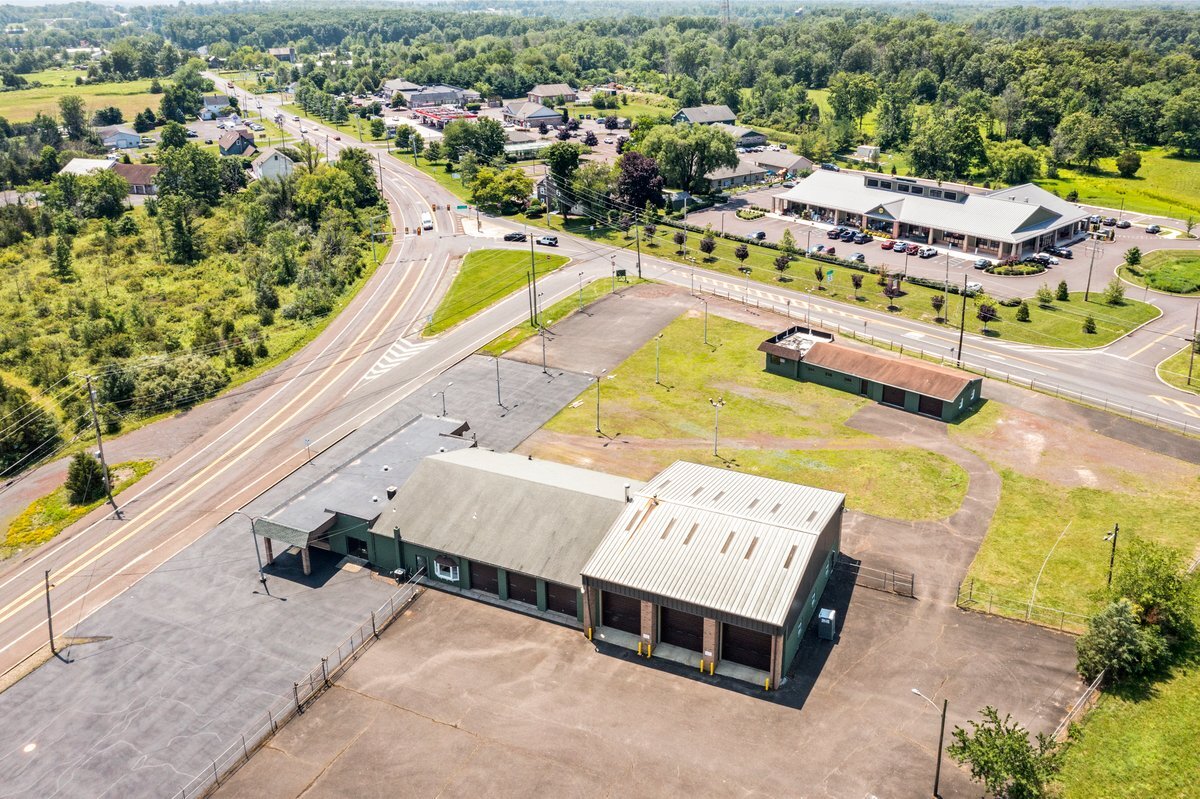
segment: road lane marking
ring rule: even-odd
[[[1185,326],[1181,325],[1166,333],[1161,334],[1133,352],[1123,356],[1116,356],[1127,360],[1131,360],[1143,352],[1159,343],[1165,339],[1172,337],[1180,331],[1185,329]]]

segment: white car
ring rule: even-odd
[[[603,138],[603,143],[608,144],[613,144],[614,142],[615,141],[611,138],[605,138],[604,140]]]
[[[298,115],[293,115],[292,117],[292,121],[295,122],[299,122],[300,119]]]
[[[926,258],[933,257],[937,255],[936,249],[932,247],[927,246],[925,247],[921,247],[918,251],[918,256],[922,258]]]

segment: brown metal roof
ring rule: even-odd
[[[946,401],[955,401],[974,378],[950,369],[916,360],[901,360],[832,343],[818,342],[811,347],[802,359],[805,363]],[[771,352],[787,359],[788,353]],[[792,351],[789,358],[795,360],[796,352]]]
[[[132,164],[116,163],[111,168],[113,172],[121,176],[132,186],[141,185],[146,186],[154,184],[155,178],[162,167],[152,164]]]

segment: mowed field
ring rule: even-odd
[[[1164,215],[1180,219],[1200,215],[1200,160],[1180,158],[1161,148],[1144,148],[1139,150],[1142,161],[1141,168],[1133,178],[1125,179],[1118,175],[1113,158],[1101,159],[1095,173],[1062,167],[1059,179],[1034,181],[1040,186],[1064,197],[1074,189],[1083,203],[1139,213]]]
[[[128,121],[137,113],[148,107],[157,111],[161,95],[151,94],[149,90],[151,81],[147,79],[124,82],[75,85],[75,77],[86,77],[84,72],[71,69],[51,69],[22,76],[31,82],[40,82],[43,86],[15,91],[0,92],[0,115],[12,122],[29,121],[38,113],[57,114],[59,98],[72,94],[81,96],[90,111],[109,106],[120,108]]]

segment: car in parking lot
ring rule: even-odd
[[[1087,220],[1089,224],[1098,225],[1102,223],[1102,218],[1098,215],[1090,215]]]
[[[908,255],[918,255],[922,248],[918,245],[914,243],[911,243],[906,245],[903,249],[904,253]]]
[[[765,240],[766,236],[766,232],[761,230],[754,232],[751,237],[752,239],[760,241]]]
[[[892,250],[896,243],[895,240],[888,239],[881,242],[881,249],[886,250]]]
[[[1146,233],[1151,234],[1157,234],[1161,232],[1161,227],[1156,224],[1152,224],[1146,227]]]
[[[966,283],[965,289],[967,295],[973,295],[982,291],[983,287],[981,283],[973,281]]]
[[[860,252],[854,252],[849,256],[849,260],[854,262],[863,263],[865,262],[865,255]]]
[[[825,245],[820,244],[809,247],[808,254],[813,255],[823,253],[825,250]]]
[[[1054,247],[1048,247],[1046,251],[1052,255],[1069,259],[1073,258],[1073,253],[1071,249],[1064,247],[1052,246]]]
[[[187,138],[195,138],[199,137],[198,132],[193,129],[187,128],[185,134]]]
[[[523,242],[527,240],[527,235],[522,232],[509,232],[503,236],[504,241],[517,242]]]
[[[545,235],[540,237],[536,241],[536,243],[541,245],[554,247],[558,247],[558,236]]]
[[[987,268],[992,263],[988,260],[983,258],[979,258],[974,261],[973,266],[975,269],[982,270]]]
[[[830,171],[839,172],[841,167],[833,163],[822,163],[819,168]]]
[[[937,250],[929,245],[918,249],[918,256],[922,258],[930,258],[937,255]]]
[[[1103,219],[1101,224],[1104,226],[1109,227],[1115,226],[1117,222],[1116,218],[1112,217],[1107,217]]]
[[[613,144],[614,142],[615,141],[611,138],[604,138],[603,141],[604,144]]]
[[[831,239],[836,239],[840,237],[844,231],[841,227],[835,227],[827,232],[827,237]]]
[[[859,244],[864,244],[869,242],[873,240],[873,237],[869,234],[861,232],[856,234],[853,238],[854,243]]]
[[[836,248],[832,246],[826,249],[823,254],[829,256],[836,256]]]
[[[786,180],[780,185],[784,188],[794,188],[796,184],[793,180]]]
[[[1120,229],[1128,229],[1131,227],[1131,223],[1127,220],[1121,219],[1116,223],[1116,227]]]
[[[845,230],[840,234],[840,239],[844,242],[850,242],[854,240],[857,234],[854,230]]]
[[[1059,260],[1046,252],[1038,252],[1034,257],[1040,262],[1048,266],[1059,264]]]

